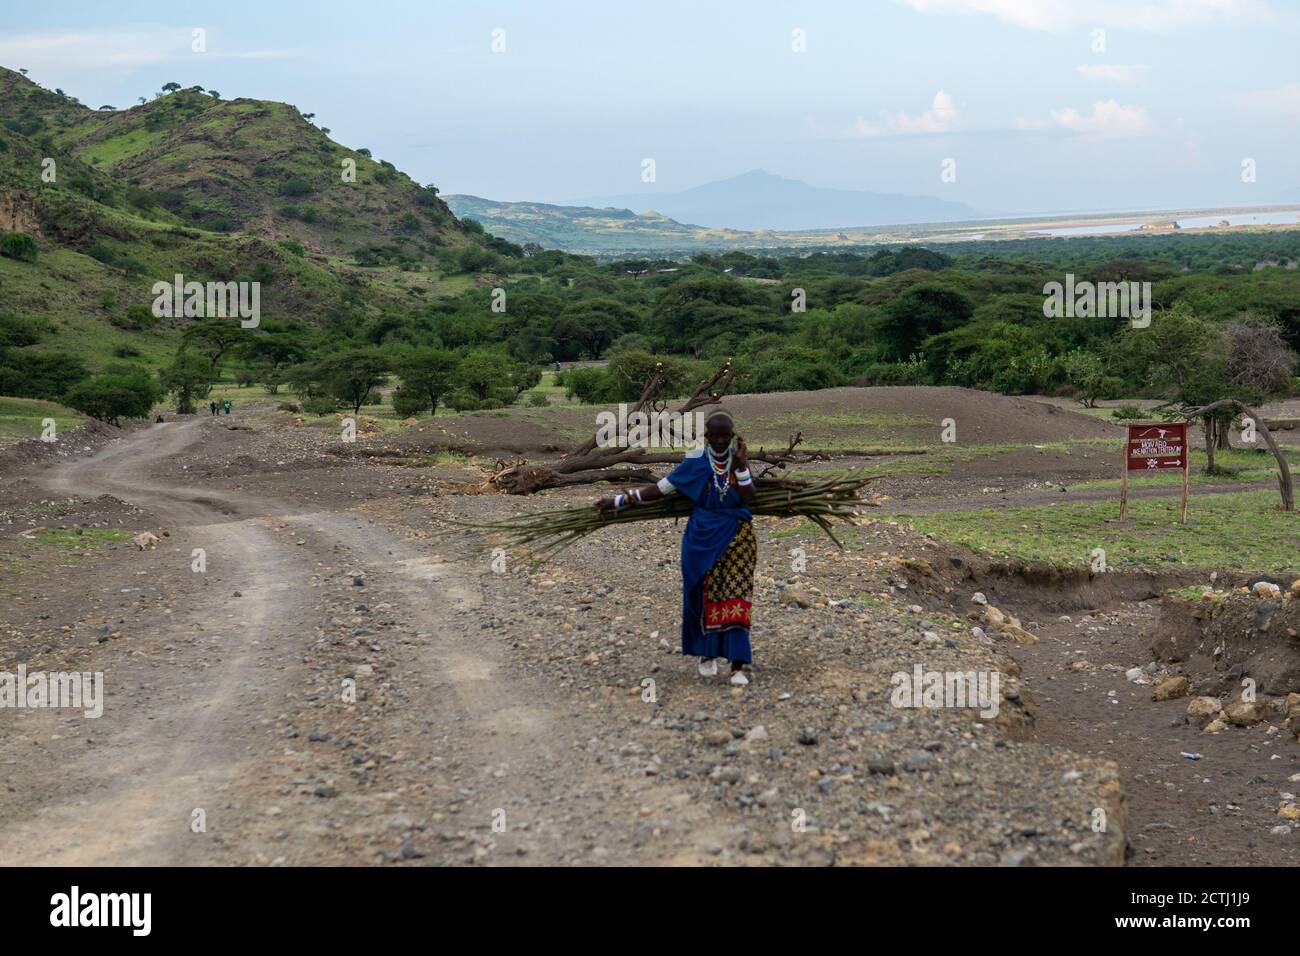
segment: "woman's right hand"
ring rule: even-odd
[[[607,497],[598,500],[595,505],[596,510],[599,512],[606,512],[614,510],[615,506],[615,499],[612,497]]]

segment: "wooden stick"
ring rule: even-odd
[[[1126,427],[1124,442],[1121,481],[1120,520],[1124,521],[1126,517],[1128,478],[1129,452],[1129,446],[1128,431]]]
[[[1187,523],[1189,497],[1189,485],[1190,451],[1188,437],[1185,431],[1184,440],[1184,466],[1182,470],[1182,488],[1181,511],[1180,523],[1185,524]]]

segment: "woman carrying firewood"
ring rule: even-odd
[[[719,657],[731,661],[731,684],[742,686],[749,683],[743,666],[752,662],[749,634],[757,551],[749,505],[755,494],[744,441],[736,435],[730,414],[717,410],[706,421],[704,446],[688,454],[659,484],[634,488],[600,500],[595,507],[601,512],[616,511],[655,501],[679,493],[694,503],[681,543],[681,565],[683,584],[682,654],[700,658],[699,673],[706,677],[717,676]]]

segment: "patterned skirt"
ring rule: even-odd
[[[733,540],[705,577],[703,584],[703,627],[706,632],[727,630],[738,627],[747,629],[751,627],[752,599],[757,552],[756,538],[751,521],[742,521],[739,525]]]

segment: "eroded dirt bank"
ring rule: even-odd
[[[1074,573],[1015,561],[987,560],[937,545],[932,574],[911,572],[913,589],[927,605],[948,608],[981,625],[987,613],[971,599],[978,593],[993,606],[1018,615],[1039,642],[1014,648],[1023,682],[1037,701],[1034,739],[1116,762],[1128,801],[1130,865],[1295,865],[1300,862],[1294,806],[1300,786],[1300,754],[1294,720],[1287,720],[1288,695],[1296,693],[1300,645],[1291,632],[1299,605],[1293,600],[1270,609],[1270,601],[1243,592],[1243,585],[1279,577],[1194,571]],[[1188,713],[1191,700],[1210,695],[1224,708],[1240,698],[1244,676],[1258,683],[1259,708],[1205,730],[1209,721]],[[1202,589],[1216,591],[1214,600],[1183,597]],[[1227,603],[1229,612],[1211,615],[1210,609]]]

